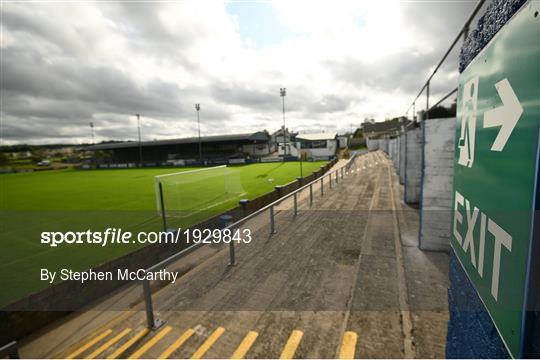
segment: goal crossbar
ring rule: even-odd
[[[157,180],[165,177],[182,174],[187,174],[196,172],[200,172],[204,171],[213,170],[226,167],[226,165],[222,165],[218,166],[210,167],[207,168],[190,170],[186,171],[182,171],[173,173],[160,175],[156,175],[155,178]]]

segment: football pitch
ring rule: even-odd
[[[40,281],[40,268],[53,270],[65,268],[84,270],[111,260],[143,246],[139,244],[110,244],[105,247],[77,244],[52,247],[40,243],[40,233],[46,231],[102,231],[108,228],[121,228],[126,231],[161,231],[162,221],[157,210],[155,188],[155,176],[194,170],[199,168],[154,168],[146,169],[90,170],[64,170],[0,175],[0,236],[2,248],[0,255],[0,285],[4,291],[0,292],[0,306],[48,286],[46,282]],[[224,181],[222,176],[210,177],[201,172],[200,182],[193,174],[190,182],[170,184],[164,190],[165,204],[171,199],[180,200],[183,209],[196,210],[188,212],[183,211],[184,216],[172,216],[169,220],[170,226],[185,227],[237,206],[240,198],[252,199],[272,191],[276,185],[283,185],[292,181],[301,174],[299,162],[262,163],[230,167],[234,174]],[[236,189],[230,196],[213,200],[204,195],[215,193],[214,188]],[[303,162],[303,176],[309,175],[327,162]],[[180,192],[182,196],[171,197],[172,190]],[[206,200],[203,207],[196,201],[202,198]]]

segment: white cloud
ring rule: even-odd
[[[287,87],[287,125],[299,131],[348,130],[351,123],[358,125],[366,116],[382,119],[401,115],[456,32],[473,5],[466,3],[412,3],[379,1],[275,1],[269,14],[289,32],[279,43],[254,45],[259,39],[242,36],[239,30],[243,18],[228,13],[225,1],[191,1],[178,2],[118,3],[91,2],[62,3],[2,3],[2,134],[4,143],[28,142],[37,143],[89,141],[88,121],[94,121],[98,140],[135,138],[133,113],[142,113],[145,139],[191,136],[196,133],[194,103],[202,103],[201,117],[203,133],[242,132],[261,129],[276,130],[282,123],[279,87]],[[441,72],[441,92],[454,86],[458,73],[451,66]],[[453,17],[440,17],[449,8]]]

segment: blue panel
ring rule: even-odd
[[[448,297],[450,316],[450,320],[448,324],[448,331],[446,349],[446,358],[509,358],[509,355],[489,315],[483,305],[474,288],[452,250],[450,261],[450,287],[448,291]]]
[[[483,16],[479,18],[477,28],[471,30],[461,49],[459,60],[459,72],[461,73],[478,54],[489,42],[495,35],[527,0],[493,0],[487,8]]]

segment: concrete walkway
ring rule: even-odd
[[[443,357],[448,314],[446,297],[448,256],[443,253],[423,253],[416,248],[414,233],[418,231],[418,211],[401,203],[401,190],[391,164],[382,151],[359,156],[348,174],[330,189],[325,182],[324,196],[320,197],[320,187],[315,193],[314,202],[310,207],[309,196],[299,196],[299,214],[295,218],[289,207],[283,206],[276,216],[276,234],[270,235],[267,213],[245,224],[254,232],[252,243],[237,246],[237,265],[229,268],[227,247],[208,247],[170,267],[185,274],[175,284],[166,286],[153,293],[155,313],[167,323],[156,331],[146,331],[140,285],[127,286],[105,300],[50,326],[22,343],[22,357],[159,357],[260,358]]]

